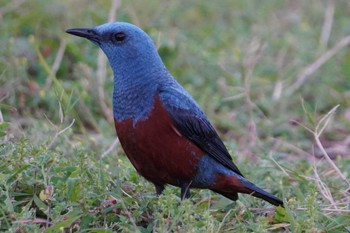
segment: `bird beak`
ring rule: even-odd
[[[98,35],[94,29],[88,28],[72,28],[74,29],[70,29],[66,30],[66,34],[67,33],[77,36],[85,38],[95,43],[100,44],[101,39],[100,35]]]

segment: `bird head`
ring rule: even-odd
[[[124,76],[132,73],[136,70],[142,70],[150,72],[153,68],[158,69],[164,66],[159,56],[152,39],[142,30],[138,27],[129,23],[120,22],[108,23],[92,28],[75,28],[65,31],[70,34],[88,39],[99,46],[105,53],[116,76],[120,75]]]

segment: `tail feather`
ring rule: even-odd
[[[280,199],[260,188],[255,185],[249,181],[245,178],[237,174],[231,175],[225,175],[221,174],[216,176],[216,182],[214,186],[209,189],[220,194],[232,200],[236,201],[238,198],[238,193],[243,193],[252,195],[252,196],[260,198],[276,206],[283,206],[283,201]]]
[[[238,199],[238,193],[236,192],[225,192],[218,190],[211,189],[213,190],[211,191],[213,191],[220,194],[225,197],[234,201],[237,201]]]
[[[264,190],[258,187],[249,181],[245,179],[243,179],[243,182],[246,188],[247,188],[253,191],[252,192],[247,194],[253,195],[252,196],[260,198],[276,206],[282,206],[283,208],[283,201],[280,199],[271,194]]]

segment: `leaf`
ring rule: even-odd
[[[79,182],[79,178],[68,178],[67,183],[68,181],[68,190],[67,197],[68,195],[68,200],[73,201],[78,201],[79,197],[80,193],[81,195],[81,190]]]
[[[283,222],[284,221],[286,216],[285,209],[283,207],[279,206],[276,208],[276,212],[274,217],[276,221],[281,222]]]
[[[25,165],[19,168],[14,172],[7,178],[7,181],[9,181],[16,177],[18,174],[27,169],[30,165]]]
[[[64,228],[66,228],[68,227],[74,222],[82,216],[80,214],[79,216],[75,216],[68,219],[62,222],[60,222],[55,225],[48,228],[43,232],[45,233],[58,232],[62,232]]]
[[[14,211],[14,207],[12,203],[12,200],[10,198],[6,198],[4,202],[7,208],[7,211],[11,213],[15,212]]]
[[[17,197],[22,197],[31,196],[33,195],[29,193],[15,192],[9,192],[10,194],[10,196]]]
[[[0,130],[2,130],[7,129],[10,125],[10,123],[8,122],[1,122],[0,125]]]
[[[91,228],[93,229],[88,229],[88,232],[91,233],[111,233],[114,231],[109,230],[111,229],[99,228]]]
[[[0,137],[4,136],[6,135],[6,131],[7,129],[10,125],[11,124],[7,122],[4,122],[0,123]]]
[[[301,98],[301,102],[302,108],[307,117],[309,121],[314,126],[316,125],[316,121],[314,116],[312,115],[308,109],[311,107],[307,105],[307,102],[306,104],[303,98]]]
[[[46,211],[48,207],[47,206],[44,202],[40,200],[36,194],[34,194],[33,199],[33,200],[37,207],[38,207],[44,212]]]

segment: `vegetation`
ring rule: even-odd
[[[0,231],[17,232],[350,232],[350,173],[350,36],[350,2],[346,0],[247,1],[243,0],[194,1],[101,1],[66,0],[62,1],[26,0],[0,1],[0,161]],[[177,79],[201,105],[218,130],[232,154],[235,162],[246,177],[285,200],[285,208],[275,208],[267,203],[246,195],[241,195],[238,201],[234,202],[206,190],[193,190],[191,199],[180,202],[178,188],[168,187],[163,195],[156,197],[154,187],[138,175],[125,156],[115,135],[111,110],[112,74],[101,51],[88,41],[67,35],[64,30],[75,27],[91,27],[104,23],[110,19],[138,24],[152,36],[167,67]]]

